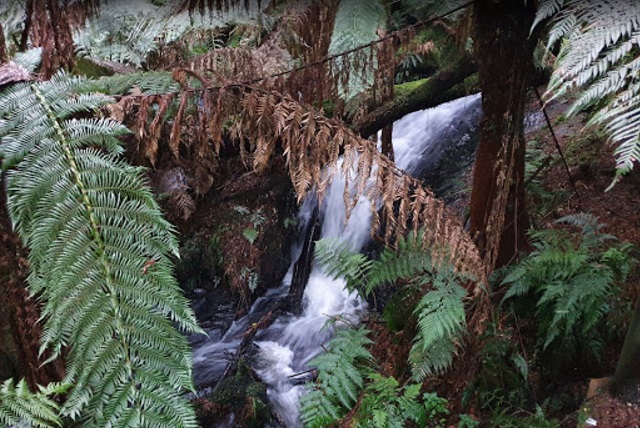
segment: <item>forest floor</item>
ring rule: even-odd
[[[546,108],[559,146],[566,160],[566,166],[559,155],[559,151],[539,106],[537,99],[533,98],[529,104],[530,117],[535,117],[533,125],[528,128],[525,137],[531,147],[537,148],[539,160],[551,155],[553,160],[539,173],[537,186],[531,181],[529,192],[531,197],[529,203],[532,225],[537,229],[554,227],[554,221],[563,216],[584,212],[595,215],[605,227],[603,231],[635,245],[637,259],[640,246],[640,171],[637,167],[612,188],[607,190],[615,176],[614,148],[607,144],[606,136],[601,131],[585,128],[587,116],[581,115],[568,119],[563,115],[569,104],[553,103]],[[596,393],[587,399],[587,391],[591,377],[612,376],[622,343],[614,341],[605,352],[600,366],[601,374],[577,371],[567,377],[566,390],[585,398],[583,406],[569,414],[553,416],[560,419],[563,427],[576,427],[627,428],[640,427],[640,407],[611,397],[605,390],[593,388]],[[640,269],[636,269],[622,287],[620,299],[628,306],[630,314],[640,295]],[[626,330],[630,318],[619,325]]]
[[[561,161],[554,162],[543,175],[542,183],[546,192],[565,195],[558,204],[534,207],[539,210],[539,227],[552,227],[554,220],[563,216],[584,212],[595,215],[605,227],[603,231],[633,244],[637,251],[640,247],[640,172],[637,167],[612,188],[607,191],[615,176],[615,162],[612,148],[606,141],[606,136],[594,129],[584,129],[586,122],[585,116],[567,119],[563,116],[564,105],[549,105],[549,113],[558,142],[567,160],[568,170]],[[582,427],[594,426],[608,428],[627,428],[640,427],[640,406],[613,398],[603,389],[594,390],[595,394],[587,399],[586,389],[590,379],[580,379],[580,373],[576,373],[576,390],[585,392],[585,401],[581,410],[566,417],[563,426],[574,427],[581,421],[587,420]],[[620,299],[632,310],[640,295],[640,271],[638,267],[622,287]],[[546,125],[534,135],[543,145],[543,151],[558,158],[558,152],[549,129]],[[612,376],[620,349],[612,346],[605,351],[602,363],[603,370],[610,369],[603,376]],[[620,327],[626,327],[630,320],[626,320]]]

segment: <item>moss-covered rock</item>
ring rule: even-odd
[[[235,426],[240,426],[250,428],[261,428],[268,422],[274,420],[268,401],[266,393],[266,386],[255,378],[251,369],[242,363],[238,367],[235,376],[224,379],[216,389],[209,397],[197,400],[195,404],[197,415],[202,426],[209,426],[220,423],[227,422],[232,418]]]

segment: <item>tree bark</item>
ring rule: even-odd
[[[611,387],[611,391],[615,395],[636,403],[640,402],[640,299],[638,299],[633,317],[627,332],[621,353],[616,368]]]
[[[4,35],[4,31],[2,26],[0,22],[0,65],[5,63],[8,62],[8,58],[6,50],[6,43]]]
[[[469,57],[464,56],[453,66],[440,72],[421,83],[408,93],[396,94],[395,98],[379,107],[352,125],[353,129],[366,139],[387,125],[409,113],[420,110],[433,107],[456,98],[466,95],[465,89],[458,85],[477,71],[476,66]]]
[[[71,71],[75,66],[75,56],[71,26],[68,13],[68,2],[61,3],[56,0],[28,0],[26,6],[26,18],[19,50],[26,51],[30,39],[32,47],[43,47],[42,58],[42,63],[40,70],[46,80],[62,68]]]
[[[524,184],[525,148],[523,129],[524,107],[530,77],[533,71],[533,54],[536,38],[528,36],[535,14],[535,8],[530,1],[527,5],[517,1],[480,0],[475,6],[475,43],[479,59],[478,67],[482,97],[483,117],[481,124],[481,136],[473,174],[473,185],[470,204],[470,229],[477,242],[489,271],[508,263],[525,244],[525,233],[528,227],[528,218],[526,213]]]
[[[395,161],[395,156],[394,152],[392,139],[393,129],[393,123],[387,125],[382,129],[381,138],[381,153],[385,155],[390,161]]]
[[[25,251],[21,244],[19,239],[12,231],[5,207],[4,183],[0,180],[0,287],[9,311],[10,327],[17,354],[18,370],[21,376],[25,377],[30,389],[34,392],[38,391],[37,385],[45,385],[53,381],[61,381],[64,375],[64,367],[61,359],[57,359],[49,364],[42,365],[50,355],[47,351],[43,355],[39,355],[40,339],[42,332],[39,320],[40,314],[37,302],[29,294],[25,287],[28,270],[28,264]]]

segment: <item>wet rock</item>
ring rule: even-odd
[[[263,383],[255,379],[252,371],[248,366],[241,364],[236,372],[235,376],[224,379],[219,387],[208,397],[195,400],[196,413],[203,428],[216,426],[233,427],[261,428],[274,420],[267,398],[266,387]]]

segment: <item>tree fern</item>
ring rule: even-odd
[[[625,173],[631,170],[635,162],[640,161],[640,86],[637,82],[640,71],[640,59],[637,48],[640,41],[640,10],[634,0],[542,0],[534,26],[550,16],[554,16],[550,31],[549,48],[559,41],[563,41],[556,63],[556,68],[550,81],[546,97],[552,99],[573,93],[576,88],[582,89],[569,112],[573,114],[604,100],[604,104],[590,120],[589,125],[603,125],[610,135],[611,141],[617,146],[616,152],[618,175],[614,183]]]
[[[301,419],[306,427],[312,428],[329,426],[337,421],[347,413],[355,404],[364,385],[364,379],[366,375],[365,367],[371,362],[372,356],[365,347],[371,343],[367,336],[369,332],[363,328],[357,329],[339,330],[328,346],[326,351],[310,361],[309,365],[318,368],[318,377],[315,383],[311,385],[310,391],[301,398]]]
[[[103,9],[96,18],[87,21],[86,25],[74,35],[74,42],[78,54],[82,56],[89,56],[95,58],[123,63],[138,67],[142,66],[150,53],[156,50],[160,46],[162,35],[171,29],[170,21],[164,17],[156,14],[147,15],[119,12],[113,13]]]
[[[40,428],[61,427],[62,423],[59,417],[59,408],[56,402],[49,398],[51,395],[64,393],[68,387],[58,384],[51,384],[46,387],[40,387],[40,391],[35,394],[29,391],[26,381],[22,380],[15,384],[13,380],[9,379],[4,382],[0,388],[0,425],[7,426],[22,426],[26,423],[32,427]]]
[[[177,256],[177,243],[171,226],[164,220],[139,168],[127,165],[117,157],[123,151],[117,138],[129,131],[111,120],[85,118],[87,113],[110,101],[108,97],[78,92],[83,80],[58,74],[49,82],[15,85],[0,97],[0,117],[4,118],[0,132],[0,154],[6,174],[8,209],[14,227],[30,250],[29,289],[43,301],[44,334],[41,347],[52,348],[54,358],[66,347],[67,372],[65,381],[73,385],[62,408],[62,414],[92,426],[195,427],[195,417],[183,393],[192,388],[190,354],[185,337],[175,327],[187,331],[200,331],[193,315],[172,276],[170,255]]]

